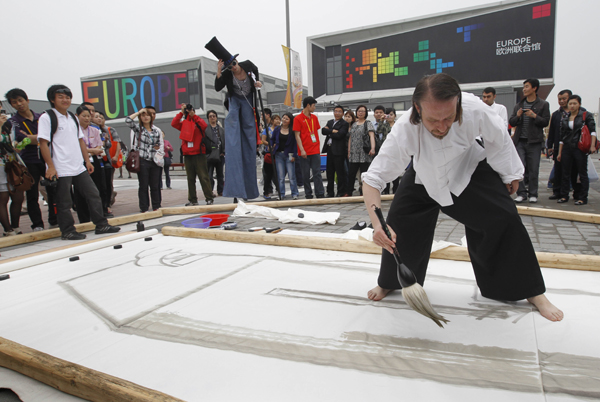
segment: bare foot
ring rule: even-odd
[[[382,300],[388,293],[392,291],[392,289],[384,289],[379,286],[377,286],[369,291],[368,292],[368,298],[372,300],[377,301]]]
[[[547,298],[544,294],[536,296],[527,299],[530,303],[536,306],[540,312],[541,315],[547,319],[554,322],[561,321],[564,316],[563,312],[552,304]]]

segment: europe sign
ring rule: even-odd
[[[187,76],[186,72],[169,73],[145,75],[86,81],[82,82],[83,101],[94,103],[96,110],[105,112],[107,119],[121,118],[132,114],[148,105],[154,106],[158,113],[179,109],[180,103],[188,103],[189,99]]]

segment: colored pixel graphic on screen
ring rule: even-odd
[[[396,77],[407,76],[409,71],[408,66],[400,66],[400,55],[399,51],[390,52],[385,56],[375,48],[363,49],[361,53],[362,57],[362,65],[354,67],[354,71],[350,70],[346,70],[346,89],[353,89],[353,84],[354,74],[363,75],[367,71],[372,71],[372,83],[378,82],[378,76],[385,74],[392,74]],[[430,53],[429,48],[430,44],[429,40],[418,41],[418,51],[413,53],[412,61],[415,63],[430,61],[430,70],[435,70],[436,73],[440,73],[446,68],[454,67],[454,62],[444,62],[441,57],[436,59],[436,53]],[[350,60],[350,56],[346,55],[346,68],[350,68],[350,62],[355,62],[355,57]],[[345,48],[345,53],[349,53],[349,48]]]

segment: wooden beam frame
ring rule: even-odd
[[[203,229],[194,229],[168,226],[162,228],[162,234],[166,236],[174,236],[236,242],[304,248],[374,254],[381,254],[381,248],[372,242],[360,240],[277,234],[266,234],[251,232],[230,231]],[[535,252],[541,267],[600,272],[600,256],[581,255]],[[432,253],[431,258],[463,261],[471,261],[466,247],[452,246]]]
[[[86,400],[102,402],[110,401],[115,402],[151,401],[174,402],[181,402],[182,400],[152,389],[146,388],[132,382],[97,371],[78,364],[66,361],[6,339],[0,337],[0,366],[10,369],[64,392]]]
[[[0,238],[0,249],[6,247],[34,242],[37,241],[60,237],[61,235],[60,229],[56,228],[54,229],[49,229],[37,232],[33,232],[9,237]],[[160,210],[123,216],[108,219],[109,225],[117,226],[134,222],[148,220],[162,217],[163,215],[162,211]],[[95,229],[95,224],[88,222],[89,223],[77,224],[75,227],[79,233],[90,231]]]

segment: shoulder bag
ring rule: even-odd
[[[590,149],[591,143],[591,135],[589,129],[586,124],[586,118],[587,112],[586,110],[583,114],[583,119],[580,138],[578,142],[578,149],[587,154],[588,154]]]
[[[591,134],[586,122],[587,110],[583,114],[583,125],[582,125],[580,138],[578,142],[578,149],[586,154],[590,154],[591,138]],[[600,148],[600,143],[597,138],[595,147],[596,151]]]
[[[127,155],[126,164],[126,168],[128,172],[133,173],[138,173],[140,170],[140,157],[139,152],[136,147],[134,142],[134,145]],[[139,147],[140,137],[141,135],[139,131],[136,131],[137,135],[137,142]],[[135,141],[135,136],[134,139]]]
[[[368,126],[368,122],[366,119],[364,123],[363,122],[364,134],[362,138],[363,140],[363,151],[368,155],[371,150],[370,136],[369,133]]]
[[[5,170],[7,177],[7,181],[13,187],[9,190],[13,194],[18,191],[27,191],[33,186],[35,182],[33,177],[28,170],[24,163],[19,156],[15,153],[15,159],[10,161],[5,164]]]

